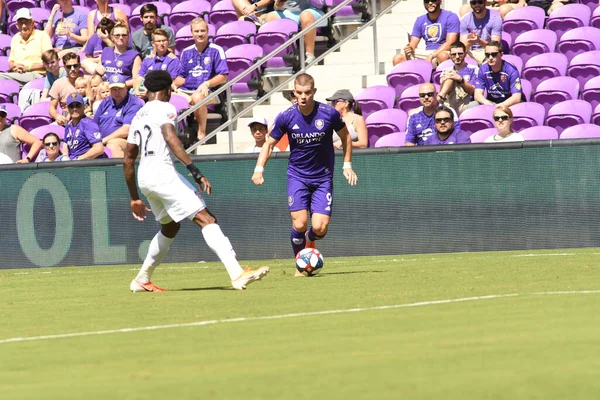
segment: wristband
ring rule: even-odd
[[[209,81],[207,81],[209,80],[205,81],[205,83],[207,87],[208,88],[212,87],[211,86]]]
[[[260,166],[256,166],[254,170],[255,173],[260,172],[258,173],[263,173],[264,171],[264,167]]]
[[[31,158],[28,156],[26,156],[26,159],[30,162],[31,162]]]
[[[199,184],[201,183],[201,180],[204,176],[196,166],[192,163],[186,166],[186,167],[191,174],[195,181]]]
[[[343,165],[343,169],[351,169],[352,167],[352,166],[351,162],[344,162]]]

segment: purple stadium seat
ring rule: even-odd
[[[470,135],[481,130],[494,127],[493,116],[493,112],[496,107],[495,105],[479,105],[465,110],[459,117],[460,124],[462,130],[470,134]]]
[[[340,38],[343,34],[342,26],[361,26],[364,22],[364,16],[360,7],[366,3],[355,0],[355,1],[343,7],[335,13],[331,21],[332,28],[335,30]],[[327,11],[339,5],[344,0],[326,0],[325,3],[327,7]],[[315,8],[321,8],[320,6]]]
[[[361,105],[363,117],[366,119],[373,112],[394,107],[395,94],[395,90],[389,86],[381,85],[374,85],[363,90],[354,96],[356,101]]]
[[[566,32],[579,27],[589,26],[590,16],[591,18],[591,12],[590,8],[582,4],[567,4],[555,10],[548,17],[546,24],[546,28],[555,32],[560,40],[565,32]]]
[[[34,0],[6,0],[6,8],[8,11],[9,16],[9,20],[12,20],[17,10],[21,8],[34,8],[39,7],[39,3]],[[52,8],[48,8],[49,11]]]
[[[108,147],[104,147],[104,153],[107,159],[108,158],[112,158],[112,149],[111,151]]]
[[[545,29],[537,29],[531,31],[525,32],[517,37],[511,49],[511,53],[520,57],[524,64],[531,58],[536,55],[546,53],[554,52],[557,41],[557,35],[555,32]]]
[[[202,0],[190,0],[181,2],[173,6],[169,19],[170,25],[175,33],[185,26],[189,26],[190,22],[195,18],[201,17],[207,20],[206,16],[210,11],[212,6],[208,1]]]
[[[523,67],[523,63],[522,59],[518,56],[510,54],[506,54],[502,56],[503,61],[509,62],[511,64],[518,70],[519,74],[520,75],[521,75]]]
[[[567,70],[567,75],[575,78],[579,81],[581,86],[584,86],[586,82],[595,77],[600,75],[600,50],[582,53],[576,56],[572,59]]]
[[[419,99],[419,90],[420,84],[417,85],[414,85],[404,90],[397,103],[395,107],[404,111],[408,113],[412,109],[422,106]],[[439,93],[440,86],[434,83],[435,88]]]
[[[477,131],[470,135],[471,144],[472,143],[484,143],[487,138],[498,133],[498,130],[494,127],[492,128],[488,128]]]
[[[532,85],[529,81],[525,79],[521,79],[521,84],[522,92],[526,99],[526,101],[530,101],[531,96],[533,91],[532,86]]]
[[[535,29],[540,29],[544,28],[545,14],[544,10],[538,7],[521,7],[512,10],[505,16],[503,24],[503,30],[511,36],[513,43],[520,34]]]
[[[9,103],[2,103],[0,105],[6,108],[7,114],[7,122],[10,124],[17,122],[19,118],[20,118],[22,113],[20,108],[17,104]]]
[[[557,44],[557,51],[566,55],[568,60],[572,60],[575,56],[589,51],[600,50],[600,29],[587,26],[578,28],[565,32]]]
[[[425,60],[408,60],[395,66],[387,76],[388,85],[394,88],[397,96],[400,96],[405,89],[411,86],[427,82],[430,82],[432,71],[432,64]]]
[[[156,6],[158,10],[159,17],[163,24],[169,25],[169,16],[171,12],[171,7],[168,3],[156,1],[152,2],[148,2],[144,1],[133,10],[129,19],[129,25],[132,33],[133,32],[143,27],[140,14],[141,8],[144,4],[152,4]],[[127,5],[133,6],[133,5],[126,2]]]
[[[8,72],[10,71],[9,60],[8,62],[9,57],[7,56],[0,56],[0,72]]]
[[[247,21],[234,21],[225,24],[218,29],[213,41],[225,50],[231,49],[232,47],[245,44],[253,44],[256,33],[256,26],[254,23]]]
[[[594,111],[592,115],[591,122],[595,124],[596,125],[600,125],[600,104],[594,108]]]
[[[127,5],[131,8],[134,9],[143,5],[147,3],[147,1],[143,0],[120,0],[120,3]],[[96,0],[85,0],[86,3],[90,3],[94,4]],[[87,4],[86,4],[86,5],[90,6]],[[157,2],[152,2],[155,3]],[[159,13],[160,15],[160,10]]]
[[[132,8],[130,5],[119,3],[110,3],[109,6],[115,8],[117,8],[123,11],[123,12],[128,18],[129,19],[132,13]],[[93,9],[94,7],[87,6],[88,8]]]
[[[239,20],[237,14],[233,6],[230,2],[225,1],[221,1],[213,5],[211,12],[208,15],[208,21],[215,26],[217,30],[226,23],[235,21]],[[297,24],[296,26],[297,30],[298,28]]]
[[[596,28],[600,28],[600,7],[596,7],[593,12],[591,17],[589,26],[595,27]],[[598,3],[594,3],[597,5],[598,5]]]
[[[22,89],[37,89],[41,91],[43,91],[45,82],[45,78],[43,76],[42,78],[38,78],[29,82],[24,85]]]
[[[579,0],[579,3],[583,4],[589,7],[592,12],[595,11],[598,7],[598,1],[594,0]]]
[[[183,50],[187,47],[194,44],[195,42],[191,32],[191,28],[188,24],[176,32],[175,38],[176,46],[175,45],[177,55],[180,55]],[[213,38],[215,34],[215,28],[212,24],[208,24],[208,29],[209,41],[213,41],[210,39]]]
[[[178,114],[183,110],[187,109],[190,107],[188,102],[186,98],[182,96],[176,94],[172,94],[169,102],[174,105]]]
[[[375,143],[373,147],[377,148],[382,147],[399,147],[404,146],[406,133],[404,132],[393,132],[382,137],[378,139]]]
[[[7,80],[2,82],[0,85],[0,103],[10,103],[17,104],[19,91],[20,91],[20,84],[15,81]]]
[[[592,124],[581,124],[572,126],[565,129],[560,135],[559,139],[579,139],[596,138],[600,138],[600,126]]]
[[[30,133],[35,136],[41,140],[43,140],[43,137],[48,133],[52,132],[57,134],[61,140],[64,140],[65,131],[64,127],[63,127],[59,125],[45,125],[31,130]]]
[[[50,15],[50,11],[43,8],[36,7],[32,7],[30,10],[32,14],[35,24],[36,29],[43,29]],[[18,33],[18,29],[16,25],[16,21],[13,16],[8,26],[8,34],[12,36]],[[24,7],[21,4],[18,8]]]
[[[265,56],[270,53],[298,32],[298,24],[292,20],[288,19],[280,19],[265,23],[259,29],[255,37],[255,43],[263,48],[263,52]],[[285,60],[284,56],[290,56],[294,54],[296,50],[296,45],[292,44],[271,58],[264,64],[265,68],[265,73],[282,69],[291,74],[292,70],[292,60]]]
[[[504,31],[502,31],[501,41],[503,49],[503,53],[508,55],[511,51],[513,42],[511,35]]]
[[[226,51],[227,63],[229,70],[229,80],[233,79],[247,70],[257,62],[263,55],[263,50],[260,46],[252,44],[243,44],[232,48]],[[259,85],[261,81],[259,68],[232,86],[232,94],[234,98],[256,99],[258,94],[257,85],[250,85],[251,81]],[[254,26],[251,22],[250,24]]]
[[[433,73],[431,81],[435,84],[440,84],[440,81],[441,75],[445,69],[450,69],[454,67],[454,64],[452,60],[446,60],[438,65]],[[478,66],[477,61],[476,61],[471,58],[465,58],[466,63],[473,66]]]
[[[559,135],[556,129],[551,127],[545,126],[537,126],[533,127],[527,128],[519,132],[525,140],[554,140],[558,139]]]
[[[534,91],[536,90],[540,82],[558,76],[563,76],[566,74],[568,63],[567,57],[565,55],[558,53],[545,53],[532,57],[526,64],[521,74],[521,77],[528,80],[531,84]]]
[[[19,121],[19,125],[25,129],[25,130],[30,131],[36,128],[41,126],[48,125],[53,122],[49,112],[50,101],[44,101],[33,104],[24,111],[22,116]]]
[[[0,56],[9,56],[10,54],[10,49],[12,37],[8,35],[4,34],[0,34]]]
[[[369,146],[373,147],[379,138],[394,132],[401,132],[406,130],[407,122],[407,115],[404,111],[396,109],[386,109],[377,111],[367,117],[365,121],[367,126],[368,134]]]
[[[513,113],[513,129],[515,132],[519,132],[524,129],[534,126],[539,126],[543,125],[546,113],[544,106],[540,104],[532,102],[526,102],[513,105],[510,108]]]
[[[559,134],[567,128],[579,124],[587,124],[590,122],[592,113],[592,108],[590,104],[583,100],[567,100],[554,105],[548,112],[546,120],[546,125],[556,128]]]
[[[600,76],[596,76],[598,77],[593,78],[585,83],[581,94],[580,98],[590,103],[594,109],[595,109],[598,104],[600,104]]]
[[[573,100],[578,98],[580,85],[576,78],[560,76],[562,77],[555,77],[541,82],[533,96],[533,101],[544,106],[547,113],[553,105],[568,100]]]

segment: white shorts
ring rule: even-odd
[[[155,216],[155,220],[162,224],[166,224],[172,221],[179,222],[186,218],[193,219],[196,214],[207,206],[201,196],[197,194],[195,187],[186,179],[177,172],[177,176],[167,183],[163,182],[157,182],[147,187],[140,187],[143,194],[149,201],[151,210]]]

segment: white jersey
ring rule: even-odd
[[[161,125],[168,124],[175,125],[175,121],[177,114],[175,106],[167,102],[155,100],[147,103],[137,112],[131,124],[128,135],[127,142],[138,146],[140,154],[140,159],[138,171],[138,183],[140,187],[146,186],[151,182],[157,183],[163,180],[170,180],[177,174],[169,147],[164,139],[161,129]]]

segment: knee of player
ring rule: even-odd
[[[180,228],[180,223],[177,223],[173,221],[167,224],[163,224],[161,228],[161,233],[165,236],[169,238],[174,238],[178,232]]]
[[[321,237],[325,236],[328,230],[328,223],[323,223],[325,222],[321,223],[313,224],[312,228],[316,235]]]

